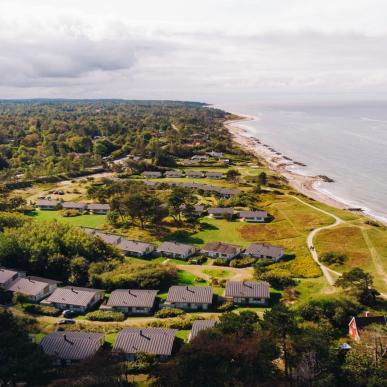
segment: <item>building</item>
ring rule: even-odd
[[[0,267],[0,288],[7,289],[10,284],[20,276],[20,273],[17,271],[12,270]]]
[[[42,304],[49,305],[56,307],[62,310],[67,310],[67,309],[82,313],[86,312],[95,306],[99,302],[102,300],[104,294],[104,290],[77,287],[69,286],[60,288],[56,288],[52,294],[47,298],[41,302]]]
[[[263,211],[258,211],[242,210],[244,211],[240,211],[239,216],[240,220],[246,222],[261,222],[259,223],[265,222],[268,216],[267,212]]]
[[[207,154],[212,157],[215,158],[221,158],[223,157],[223,153],[222,152],[210,151],[212,152],[208,152]]]
[[[228,207],[230,208],[224,207],[226,208],[216,208],[212,207],[214,208],[208,208],[208,210],[207,210],[210,217],[217,219],[221,219],[225,218],[230,219],[233,217],[234,213],[234,208]]]
[[[186,310],[208,310],[212,303],[213,295],[213,291],[211,287],[183,286],[172,286],[168,292],[167,298],[163,306],[166,307],[171,307],[178,308]]]
[[[165,177],[170,178],[179,178],[183,177],[183,173],[181,171],[175,170],[171,170],[166,172],[165,173]]]
[[[14,280],[7,288],[8,291],[15,293],[20,293],[26,296],[30,302],[38,302],[45,298],[54,292],[60,282],[53,280],[39,277],[31,276],[25,277],[19,277]]]
[[[223,198],[227,199],[232,197],[238,194],[240,192],[237,189],[225,188],[221,189],[219,189],[218,192],[222,198]]]
[[[241,252],[242,248],[237,245],[233,245],[220,242],[209,242],[201,249],[201,253],[205,254],[212,258],[220,258],[230,260],[238,256]]]
[[[101,347],[104,341],[104,335],[100,333],[70,332],[64,332],[58,331],[47,334],[43,339],[40,346],[44,353],[55,358],[57,365],[64,365],[89,359],[95,356],[98,351]]]
[[[152,244],[146,242],[142,242],[130,240],[127,239],[122,237],[116,247],[129,256],[140,257],[148,256],[149,255],[153,253],[156,249],[156,247]]]
[[[105,243],[114,245],[118,245],[121,241],[124,238],[118,235],[105,233],[98,230],[95,230],[95,231],[92,235],[96,236],[103,240]]]
[[[217,321],[213,320],[197,320],[193,322],[192,327],[190,335],[189,333],[188,341],[191,341],[196,338],[199,333],[200,332],[204,330],[213,328],[216,325]]]
[[[206,211],[204,205],[195,205],[194,208],[194,215],[199,217],[203,215]]]
[[[206,172],[206,178],[211,179],[220,180],[218,179],[223,179],[223,174],[219,172]]]
[[[263,305],[267,304],[270,298],[270,285],[266,282],[252,282],[248,281],[240,282],[234,281],[230,281],[226,283],[225,294],[225,298],[232,300],[236,304]]]
[[[87,205],[87,208],[91,213],[96,214],[106,214],[110,211],[110,207],[109,204],[93,203]]]
[[[112,352],[129,360],[135,360],[137,353],[149,353],[155,355],[161,360],[165,360],[172,355],[177,329],[155,328],[126,328],[118,333]]]
[[[157,171],[146,171],[142,173],[142,176],[146,178],[160,178],[162,177],[162,173]]]
[[[209,159],[210,158],[206,155],[195,155],[191,157],[191,160],[204,161],[208,161]]]
[[[63,202],[62,204],[62,208],[64,209],[68,209],[77,210],[81,212],[82,212],[86,211],[88,206],[86,203],[68,202]]]
[[[349,325],[349,336],[354,340],[358,342],[362,341],[361,340],[360,334],[363,329],[372,324],[382,325],[386,326],[387,324],[387,320],[386,316],[370,316],[368,312],[365,313],[367,314],[363,317],[353,317],[348,325]]]
[[[61,206],[62,203],[60,201],[54,200],[38,200],[36,203],[36,207],[40,210],[58,210]]]
[[[270,244],[266,243],[252,243],[245,251],[244,255],[254,258],[263,258],[272,260],[277,261],[281,259],[284,255],[284,248],[281,246],[274,246]]]
[[[158,252],[162,255],[166,257],[169,257],[184,260],[188,259],[190,257],[196,253],[196,248],[192,245],[175,242],[163,242],[157,249]]]
[[[107,305],[101,305],[100,310],[113,310],[122,312],[126,314],[150,314],[154,307],[158,290],[147,290],[125,289],[119,289],[113,291],[106,304]]]
[[[204,176],[202,172],[198,171],[186,171],[185,175],[186,175],[187,178],[203,178]]]

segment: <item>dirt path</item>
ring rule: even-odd
[[[325,226],[319,227],[314,229],[308,234],[306,242],[313,259],[319,266],[321,270],[329,285],[333,285],[335,281],[331,274],[338,276],[342,274],[331,269],[320,262],[317,252],[314,247],[313,240],[316,234],[322,230],[327,229],[333,228],[345,222],[341,218],[327,211],[323,210],[308,203],[297,197],[290,195],[293,198],[297,200],[305,205],[333,218],[335,220],[332,224]]]

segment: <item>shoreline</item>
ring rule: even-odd
[[[326,182],[328,178],[325,176],[312,176],[304,175],[294,170],[305,165],[289,158],[274,149],[270,146],[262,143],[259,139],[249,135],[245,129],[235,126],[239,123],[256,120],[256,117],[232,113],[240,117],[237,119],[225,121],[224,125],[231,134],[235,142],[236,142],[249,152],[253,154],[264,162],[268,168],[286,178],[290,186],[297,191],[314,200],[338,209],[349,209],[350,206],[344,202],[332,197],[316,188],[321,182]],[[363,211],[353,211],[360,215],[372,217]]]

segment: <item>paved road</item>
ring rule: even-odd
[[[341,273],[331,269],[320,262],[317,252],[314,247],[313,240],[316,234],[322,230],[332,228],[337,226],[345,222],[342,219],[335,215],[327,211],[323,210],[304,201],[296,196],[290,195],[295,199],[307,206],[312,208],[331,217],[335,220],[332,224],[325,226],[320,227],[313,230],[308,234],[306,242],[311,254],[313,259],[319,266],[321,270],[329,285],[333,285],[335,281],[332,276],[332,274],[337,276],[341,276]]]

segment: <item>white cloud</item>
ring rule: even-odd
[[[102,1],[98,0],[68,0],[59,5],[51,0],[2,0],[0,7],[0,97],[98,97],[195,99],[215,101],[232,96],[271,93],[383,93],[387,87],[387,53],[383,50],[387,42],[387,26],[384,20],[387,4],[381,0],[340,0],[333,2],[318,0],[199,0],[193,1],[163,0],[145,0],[138,2],[119,0]]]

